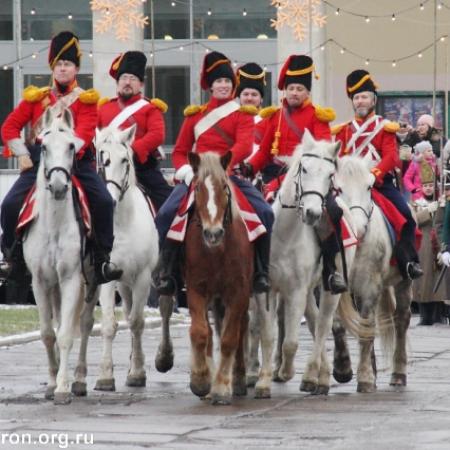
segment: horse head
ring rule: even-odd
[[[55,200],[61,200],[65,199],[71,180],[71,176],[73,164],[76,152],[82,147],[84,140],[77,138],[74,134],[74,123],[72,115],[69,109],[64,109],[60,115],[48,108],[45,113],[43,121],[43,128],[40,136],[42,137],[40,170],[44,177],[46,187],[50,192]]]
[[[227,178],[226,170],[231,160],[232,153],[228,152],[223,156],[219,157],[216,153],[208,152],[200,155],[196,153],[189,153],[189,162],[193,169],[195,177],[195,208],[201,224],[202,230],[202,234],[205,244],[209,247],[214,247],[220,245],[223,241],[227,224],[231,221],[232,217],[231,205],[232,200],[228,177]]]
[[[96,129],[96,137],[95,141],[97,152],[97,159],[99,171],[105,182],[115,204],[121,201],[130,186],[135,184],[135,175],[133,163],[133,153],[131,148],[131,144],[134,139],[137,125],[133,125],[123,131],[107,127],[101,130]]]
[[[374,206],[371,194],[373,180],[370,169],[373,167],[373,162],[370,155],[363,158],[356,156],[346,156],[338,160],[338,169],[335,178],[335,186],[340,191],[339,195],[351,210],[355,230],[358,238],[362,239],[366,232],[373,212]]]
[[[302,218],[305,223],[309,225],[314,225],[318,223],[321,218],[322,213],[325,206],[325,198],[330,190],[332,181],[336,168],[336,160],[337,154],[340,148],[340,143],[335,143],[314,140],[308,129],[305,129],[302,142],[297,148],[295,152],[290,170],[291,174],[295,173],[297,190],[296,195],[299,209],[302,211]]]

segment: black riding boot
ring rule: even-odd
[[[103,284],[112,281],[120,279],[124,271],[115,266],[115,264],[110,262],[110,257],[109,252],[99,248],[94,250],[94,264],[96,279],[97,284]]]
[[[166,238],[161,248],[158,261],[156,266],[152,273],[152,281],[159,295],[175,295],[177,290],[176,273],[177,265],[180,253],[181,243]]]
[[[5,260],[0,263],[0,278],[2,278],[17,282],[18,283],[24,282],[25,278],[27,277],[28,271],[24,258],[23,251],[22,242],[16,241],[13,245],[11,249],[3,249]]]
[[[418,325],[425,326],[429,326],[433,325],[434,321],[434,302],[428,302],[424,303],[419,303],[420,320],[418,324]]]
[[[256,294],[269,292],[270,288],[269,272],[270,254],[270,246],[271,238],[270,234],[266,233],[260,237],[255,241],[255,265],[253,285],[253,289]]]
[[[323,269],[322,273],[324,288],[326,291],[330,291],[333,295],[342,293],[347,290],[347,284],[342,274],[337,271],[335,261],[336,255],[340,253],[340,249],[337,236],[333,232],[325,241],[321,242],[322,253],[323,257]]]
[[[401,236],[394,249],[394,255],[397,261],[398,267],[403,279],[415,280],[423,275],[423,271],[420,266],[418,260],[418,256],[413,241],[415,236],[410,236],[409,233],[402,230]]]

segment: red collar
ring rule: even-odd
[[[56,97],[60,97],[65,96],[72,92],[78,85],[76,79],[74,79],[67,87],[64,91],[61,84],[54,80],[53,87],[53,91],[56,96]]]
[[[118,101],[118,103],[122,109],[134,103],[142,98],[142,93],[139,93],[137,94],[125,101],[119,97],[117,97]]]

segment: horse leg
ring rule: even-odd
[[[173,366],[174,359],[173,346],[170,334],[170,319],[173,312],[174,300],[172,296],[160,296],[159,301],[159,307],[162,321],[161,334],[161,339],[155,359],[155,366],[158,371],[164,373],[170,370]]]
[[[126,385],[130,387],[146,387],[145,357],[142,348],[142,336],[145,325],[144,310],[150,291],[150,286],[146,279],[146,274],[142,274],[136,281],[132,293],[132,305],[129,317],[129,324],[131,333],[132,347],[130,357],[130,366],[126,382]]]
[[[112,347],[112,343],[116,334],[118,325],[116,319],[114,311],[115,301],[115,283],[108,283],[101,286],[100,295],[100,301],[102,313],[102,317],[101,324],[103,348],[102,353],[102,357],[100,365],[100,372],[94,389],[102,391],[115,391],[115,382],[113,372]]]
[[[45,395],[46,400],[53,400],[56,387],[56,377],[59,365],[55,347],[56,337],[52,323],[52,298],[54,295],[54,291],[52,294],[52,289],[46,289],[36,281],[37,277],[32,279],[33,290],[38,308],[40,327],[40,331],[41,339],[45,346],[47,354],[49,373],[49,378]]]
[[[81,297],[80,302],[84,304],[83,310],[81,316],[80,322],[81,340],[78,360],[74,375],[74,381],[71,390],[75,396],[87,396],[87,385],[86,381],[87,371],[87,359],[86,361],[88,340],[94,324],[93,312],[96,304],[97,296],[94,296],[90,303],[84,303],[85,291],[83,288],[80,293]]]
[[[275,320],[276,296],[272,290],[269,295],[269,310],[266,309],[266,294],[259,294],[255,296],[255,302],[257,310],[257,315],[260,326],[261,350],[262,358],[258,381],[255,386],[255,398],[271,398],[272,367],[272,359],[274,339],[273,326]]]
[[[272,376],[272,380],[276,382],[283,382],[284,380],[280,378],[279,373],[282,362],[283,356],[282,346],[285,338],[285,322],[284,311],[285,307],[284,302],[285,300],[279,294],[278,298],[276,314],[277,312],[277,328],[278,332],[277,337],[276,350],[274,360],[274,367]]]
[[[69,381],[68,365],[69,361],[69,355],[73,344],[75,327],[77,316],[80,312],[82,305],[83,298],[80,294],[80,290],[82,290],[81,275],[77,275],[60,283],[61,305],[61,320],[59,328],[57,332],[57,343],[60,353],[60,364],[57,376],[54,400],[54,404],[67,404],[71,402],[71,395]]]
[[[248,316],[245,312],[242,316],[240,326],[238,347],[236,353],[235,360],[233,368],[233,396],[243,396],[247,395],[247,382],[246,375],[245,352],[245,346],[247,334],[248,324]]]
[[[333,295],[330,292],[322,290],[321,295],[318,318],[314,335],[313,349],[308,361],[302,380],[300,387],[301,391],[311,392],[315,394],[328,394],[330,383],[330,374],[331,370],[326,352],[326,341],[331,331],[333,319],[339,300],[339,296]]]
[[[232,371],[236,354],[240,341],[243,343],[243,339],[240,335],[240,329],[242,325],[243,318],[248,308],[248,300],[241,298],[236,298],[235,302],[226,304],[225,315],[222,324],[222,331],[220,345],[220,361],[215,375],[210,394],[212,404],[217,405],[231,404],[231,395],[232,391],[231,387]],[[243,368],[245,375],[245,364]],[[227,299],[223,299],[225,304]],[[243,363],[243,353],[241,356]]]
[[[346,383],[350,382],[353,376],[353,371],[352,371],[350,355],[347,342],[346,331],[339,319],[335,318],[333,322],[332,330],[335,344],[334,348],[333,371],[333,376],[338,383]]]
[[[187,292],[188,302],[191,319],[190,334],[192,358],[191,364],[190,387],[192,392],[199,397],[205,397],[210,391],[212,374],[207,359],[207,352],[212,351],[211,336],[212,332],[209,325],[207,315],[207,299],[200,295],[194,290],[189,288],[189,284],[187,284]]]
[[[249,317],[249,322],[247,336],[247,387],[254,387],[258,379],[258,374],[260,365],[258,357],[259,352],[260,332],[260,325],[258,320],[256,300],[253,295],[250,300]]]
[[[396,309],[394,318],[395,324],[395,348],[393,358],[393,372],[391,376],[390,385],[395,386],[407,386],[407,353],[406,349],[407,339],[407,333],[410,323],[411,314],[410,310],[411,296],[411,282],[408,280],[403,280],[395,287],[396,303]]]

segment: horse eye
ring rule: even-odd
[[[71,142],[69,147],[71,151],[75,150],[75,145],[72,143]]]
[[[45,145],[41,145],[41,152],[46,152],[47,150],[46,146]]]
[[[307,172],[307,171],[303,166],[302,168],[302,173],[306,174]]]
[[[106,167],[110,165],[111,160],[108,158],[104,163],[103,165]]]
[[[121,162],[124,164],[128,162],[128,159],[124,157],[124,159],[123,157]]]

